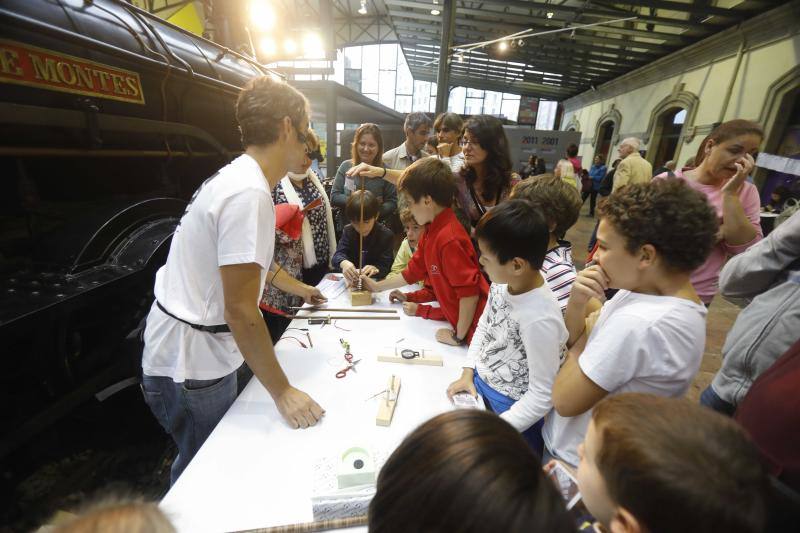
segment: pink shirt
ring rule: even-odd
[[[710,304],[718,289],[719,274],[728,257],[741,253],[763,238],[763,234],[760,222],[760,197],[757,189],[752,183],[745,181],[739,193],[740,200],[746,215],[756,230],[756,235],[750,242],[740,245],[731,245],[722,240],[715,244],[705,263],[695,270],[691,276],[691,281],[701,300],[706,304]],[[726,182],[716,185],[706,185],[685,177],[682,170],[675,172],[677,178],[683,179],[689,186],[705,195],[718,216],[719,223],[723,225],[723,207],[722,188]],[[657,179],[665,179],[669,176],[665,173],[655,177]]]

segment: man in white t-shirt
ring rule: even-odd
[[[573,285],[565,315],[569,338],[570,353],[557,376],[553,388],[553,411],[547,416],[543,431],[547,453],[574,466],[579,462],[577,447],[583,441],[591,416],[591,408],[606,395],[627,392],[642,392],[665,396],[683,396],[699,368],[704,349],[706,309],[698,297],[689,279],[692,271],[704,262],[716,239],[717,225],[715,214],[703,196],[676,179],[642,184],[633,184],[612,194],[600,210],[597,263],[580,272]],[[591,299],[605,301],[605,291],[610,288],[620,289],[613,298],[587,317]]]
[[[279,412],[292,427],[313,426],[325,412],[309,395],[291,386],[277,361],[258,303],[269,272],[270,282],[315,304],[325,300],[318,290],[301,283],[272,266],[275,233],[275,216],[271,191],[290,168],[303,157],[308,123],[308,103],[304,96],[287,84],[266,76],[250,81],[238,98],[236,112],[246,152],[210,178],[196,191],[175,231],[166,264],[157,272],[154,291],[156,299],[146,321],[142,393],[155,416],[176,443],[179,452],[172,466],[171,479],[173,484],[237,396],[237,369],[245,362],[275,400]]]

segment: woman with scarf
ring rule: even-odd
[[[330,202],[319,179],[311,168],[312,160],[322,161],[318,137],[309,129],[307,136],[306,154],[300,166],[290,170],[274,189],[273,195],[276,211],[276,235],[274,261],[289,274],[309,285],[316,286],[330,270],[330,260],[337,246]],[[268,283],[264,289],[260,306],[264,314],[270,334],[274,340],[280,338],[291,320],[284,316],[292,313],[290,307],[303,305],[303,299],[284,292]]]

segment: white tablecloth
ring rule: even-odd
[[[343,331],[331,325],[308,325],[305,320],[294,320],[291,327],[309,327],[314,347],[305,350],[294,340],[284,339],[275,344],[277,356],[291,383],[312,396],[327,412],[320,424],[305,430],[293,430],[284,422],[266,391],[256,378],[251,381],[161,503],[161,507],[168,515],[179,532],[205,532],[232,531],[312,521],[311,488],[311,467],[319,456],[339,453],[352,446],[371,446],[389,455],[407,434],[424,421],[452,408],[445,392],[448,384],[460,376],[460,369],[466,362],[466,348],[442,345],[435,341],[434,332],[448,323],[404,316],[400,304],[388,304],[388,293],[376,294],[374,307],[398,309],[399,321],[365,320],[340,320],[335,324],[352,331]],[[443,367],[376,362],[378,351],[402,338],[406,339],[400,344],[434,351],[445,359]],[[402,379],[401,389],[393,420],[389,427],[378,427],[375,422],[379,399],[365,400],[384,389],[392,373]],[[345,367],[340,337],[350,342],[355,359],[361,359],[356,373],[351,372],[343,379],[335,379],[335,373]],[[347,292],[329,303],[329,307],[349,307]],[[284,336],[295,336],[305,341],[305,333],[289,329]]]

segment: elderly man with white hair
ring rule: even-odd
[[[619,156],[622,160],[615,171],[612,193],[623,186],[633,183],[647,183],[653,178],[653,169],[651,163],[640,156],[639,149],[642,142],[637,138],[631,137],[623,140],[618,149]]]

